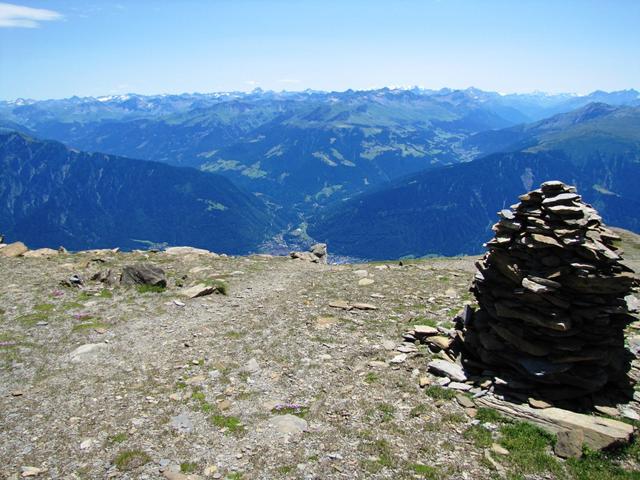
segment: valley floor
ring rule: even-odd
[[[445,326],[471,296],[467,291],[474,273],[473,258],[431,260],[407,264],[317,265],[289,259],[259,256],[228,258],[203,255],[84,253],[44,259],[0,259],[0,432],[0,478],[19,478],[25,465],[41,469],[40,478],[216,478],[245,479],[296,478],[436,478],[481,479],[496,476],[495,466],[486,460],[486,447],[468,433],[474,419],[455,399],[418,386],[431,354],[423,348],[403,359],[397,359],[403,331],[430,318]],[[102,269],[120,270],[121,266],[147,260],[167,271],[170,287],[159,293],[119,287],[108,289],[93,281],[83,290],[58,286],[61,281],[76,273],[86,279]],[[175,284],[222,278],[228,285],[228,295],[214,295],[193,299],[179,298]],[[341,310],[328,305],[337,300],[374,304],[378,310]],[[553,469],[526,478],[561,478]]]

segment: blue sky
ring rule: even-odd
[[[596,89],[611,90],[640,87],[640,1],[542,0],[388,0],[278,0],[131,0],[118,2],[83,0],[16,1],[0,4],[0,98],[53,98],[134,92],[148,94],[262,89],[287,90],[317,89],[336,90],[418,85],[430,88],[471,86],[503,92],[545,91],[586,93]]]

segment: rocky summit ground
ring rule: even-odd
[[[253,479],[288,478],[430,478],[483,479],[505,474],[517,478],[584,478],[545,451],[535,465],[517,461],[517,443],[498,445],[501,427],[489,413],[476,410],[465,400],[435,386],[435,378],[426,374],[427,361],[436,355],[421,345],[415,352],[402,353],[402,333],[415,324],[428,323],[449,326],[452,317],[473,297],[467,292],[474,272],[474,258],[432,259],[400,265],[396,262],[353,265],[320,265],[282,257],[220,257],[211,255],[150,253],[117,253],[101,251],[59,255],[48,258],[0,258],[0,478],[206,478]],[[94,273],[147,261],[166,270],[170,285],[164,290],[106,286],[88,280]],[[180,286],[224,280],[228,292],[190,299],[179,296]],[[624,478],[636,478],[637,452],[610,466]],[[59,283],[76,274],[85,279],[85,288],[65,287]],[[512,449],[511,458],[499,449]],[[361,302],[360,308],[342,309]]]

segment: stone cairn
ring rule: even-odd
[[[617,235],[605,227],[595,209],[582,202],[575,189],[558,181],[542,183],[541,188],[520,196],[520,203],[499,212],[500,220],[493,228],[496,236],[487,244],[488,252],[477,265],[478,270],[472,288],[480,308],[465,318],[464,338],[465,366],[496,372],[502,377],[511,379],[510,386],[536,392],[543,398],[558,400],[584,397],[612,386],[627,388],[631,385],[627,375],[631,358],[624,345],[624,327],[635,318],[629,314],[625,299],[636,282],[632,270],[621,263],[621,252],[616,248]]]

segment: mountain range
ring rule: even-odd
[[[178,245],[186,244],[228,253],[245,253],[257,249],[261,243],[272,237],[281,227],[263,203],[251,195],[241,191],[225,178],[189,168],[179,168],[155,162],[134,160],[102,154],[79,152],[57,142],[37,140],[18,133],[1,133],[0,138],[0,224],[6,237],[20,239],[33,248],[62,245],[70,249],[100,248],[118,246],[125,249],[144,248],[165,244]]]
[[[313,224],[309,234],[330,244],[341,253],[369,258],[395,258],[405,256],[434,254],[449,255],[481,252],[483,242],[491,237],[491,226],[496,220],[496,212],[516,201],[518,195],[550,179],[558,179],[576,186],[585,199],[599,210],[607,222],[636,232],[640,230],[640,190],[636,187],[640,181],[640,107],[614,107],[603,104],[589,104],[583,108],[533,124],[478,134],[471,139],[480,151],[500,151],[473,161],[427,171],[395,181],[390,185],[357,197],[322,212]]]
[[[181,227],[183,242],[236,253],[254,251],[273,238],[291,243],[326,240],[334,252],[364,258],[388,258],[406,255],[477,253],[500,206],[539,180],[558,177],[585,189],[585,197],[604,210],[605,221],[637,230],[637,213],[619,206],[638,200],[630,187],[637,179],[640,94],[636,91],[596,92],[583,96],[539,93],[502,95],[471,88],[466,90],[384,89],[365,91],[325,92],[261,92],[141,96],[135,94],[93,98],[0,102],[0,128],[16,133],[2,135],[2,162],[20,160],[33,168],[62,168],[67,162],[102,171],[95,158],[105,158],[114,181],[135,185],[127,169],[152,164],[156,182],[169,189],[171,182],[187,176],[203,186],[197,194],[185,193],[172,200],[172,209],[181,204],[182,222],[194,214],[196,225],[208,224],[199,209],[204,199],[230,208],[216,211],[224,234],[214,241],[212,233]],[[174,244],[177,240],[154,224],[153,216],[147,211],[137,230],[121,229],[118,239],[108,233],[125,213],[103,204],[99,213],[111,219],[102,230],[86,217],[74,228],[53,221],[52,229],[60,228],[60,242],[84,248],[103,242],[132,248],[131,238]],[[5,231],[25,232],[35,217],[15,217],[26,199],[0,194],[0,224]],[[49,203],[75,188],[73,176],[64,187],[52,173],[33,185],[50,192]],[[17,177],[5,168],[0,174],[0,192],[13,191],[15,181],[28,190],[33,180]],[[134,206],[150,192],[141,174],[139,197],[129,199]],[[55,140],[72,149],[63,154],[61,145],[36,141],[33,137]],[[235,248],[226,238],[236,237],[235,229],[242,230]],[[15,151],[16,137],[31,147]],[[82,218],[83,210],[78,207],[67,219]],[[71,208],[60,199],[55,208]],[[170,208],[162,214],[166,220],[173,214]],[[95,160],[78,162],[76,157]],[[47,153],[32,155],[34,149]]]

